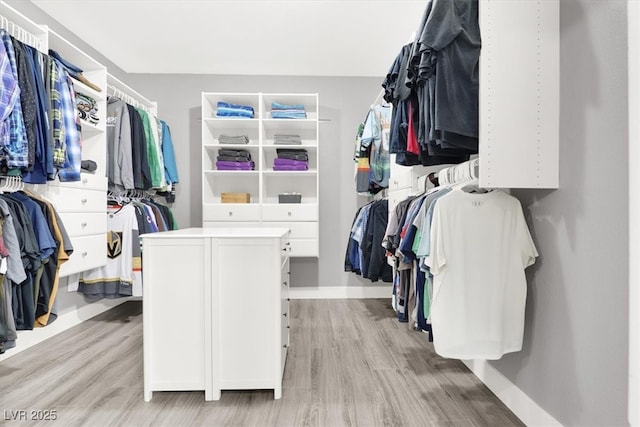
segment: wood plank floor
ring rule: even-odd
[[[140,302],[128,302],[0,363],[0,425],[13,426],[44,425],[77,426],[428,426],[519,426],[523,425],[460,361],[438,358],[423,333],[409,330],[408,325],[397,322],[388,300],[299,300],[291,301],[291,346],[285,370],[282,400],[273,400],[273,391],[223,391],[221,401],[204,402],[204,392],[154,392],[152,402],[143,402],[142,314]],[[30,410],[56,410],[57,421],[32,422]],[[26,410],[27,421],[11,420],[12,412]],[[177,337],[167,337],[167,352],[178,343]]]

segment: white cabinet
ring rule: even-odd
[[[559,178],[559,0],[480,0],[479,15],[482,43],[480,62],[480,121],[479,138],[480,186],[495,188],[559,188]]]
[[[318,115],[318,95],[313,94],[219,93],[206,93],[202,93],[202,181],[203,227],[227,227],[230,222],[241,222],[240,226],[253,227],[270,227],[283,225],[292,230],[291,239],[292,246],[291,257],[315,257],[319,256],[318,211],[319,180],[318,175],[318,142],[319,138]],[[284,171],[274,170],[273,165],[280,148],[304,149],[308,156],[308,171]],[[254,170],[219,170],[215,165],[221,149],[247,150],[256,166]],[[218,101],[254,107],[254,118],[216,117]],[[283,104],[301,104],[305,106],[306,118],[272,118],[271,113],[271,102]],[[222,203],[222,193],[249,193],[250,203]],[[302,196],[299,204],[279,204],[279,195],[285,193],[298,193]],[[232,136],[244,135],[250,141],[246,144],[226,144],[219,141],[221,135]],[[281,145],[275,135],[299,135],[300,145]],[[305,235],[301,238],[293,230],[298,223],[307,226]]]
[[[273,389],[275,399],[281,398],[283,373],[289,342],[289,318],[288,299],[290,247],[287,228],[194,228],[182,230],[143,235],[143,279],[146,284],[143,306],[144,343],[144,396],[146,401],[151,400],[153,391],[204,390],[206,400],[218,400],[223,389]]]

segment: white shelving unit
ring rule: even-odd
[[[480,185],[489,188],[538,188],[554,189],[559,187],[559,0],[480,0],[479,8],[482,45],[480,60],[480,128],[479,139]]]
[[[74,251],[69,260],[61,266],[59,284],[56,301],[58,307],[57,320],[48,326],[27,331],[19,331],[15,347],[0,356],[1,361],[43,341],[123,302],[114,300],[86,303],[79,294],[67,292],[68,275],[103,265],[106,261],[106,217],[104,212],[106,203],[106,179],[105,175],[106,151],[106,68],[101,64],[46,26],[37,24],[0,0],[0,26],[8,28],[11,35],[47,54],[50,48],[55,50],[64,58],[83,69],[83,75],[103,90],[97,91],[78,81],[73,80],[74,90],[96,99],[99,121],[97,125],[81,121],[82,159],[95,160],[98,168],[93,174],[82,173],[80,181],[74,182],[51,181],[40,185],[25,185],[29,189],[44,195],[54,203],[74,246]]]
[[[60,271],[61,276],[67,276],[106,264],[107,258],[105,247],[107,227],[105,214],[107,182],[106,175],[106,104],[107,73],[106,67],[95,60],[58,34],[50,30],[48,47],[56,51],[66,60],[82,69],[84,77],[103,90],[98,91],[72,78],[75,92],[84,94],[96,100],[98,109],[97,113],[99,120],[96,125],[81,120],[82,159],[96,161],[97,169],[92,173],[82,173],[80,181],[69,182],[51,181],[46,187],[46,195],[54,202],[72,241],[74,251],[71,255],[69,261],[63,264]]]
[[[285,227],[291,229],[291,257],[317,257],[319,253],[318,212],[319,184],[318,171],[319,167],[318,150],[319,133],[318,118],[318,94],[266,93],[217,93],[203,92],[202,97],[202,175],[203,227],[210,227]],[[246,149],[255,163],[255,171],[235,171],[217,170],[215,165],[220,149]],[[273,171],[273,164],[278,148],[288,148],[305,149],[308,154],[310,168],[306,171]],[[254,118],[220,118],[215,116],[218,101],[251,106],[254,110]],[[301,104],[305,106],[307,119],[287,119],[271,118],[271,102],[286,104]],[[222,203],[222,193],[229,192],[250,193],[250,203]],[[300,136],[302,145],[275,145],[275,134],[295,134]],[[249,138],[249,144],[219,144],[219,137],[224,134],[232,136],[245,135]],[[279,204],[278,195],[283,193],[301,193],[301,204]]]

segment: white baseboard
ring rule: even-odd
[[[129,300],[130,299],[106,299],[98,302],[91,303],[64,313],[59,314],[57,319],[52,323],[45,327],[34,328],[33,330],[18,331],[18,338],[16,341],[16,347],[7,350],[4,354],[0,355],[0,362],[25,350],[75,326],[112,308]]]
[[[390,283],[388,286],[339,286],[317,287],[290,287],[289,294],[290,299],[356,299],[379,298],[392,298],[392,288]]]
[[[523,421],[525,425],[533,427],[538,426],[563,426],[558,421],[549,414],[520,389],[494,367],[486,361],[482,360],[462,360],[465,364],[496,396],[517,416]]]

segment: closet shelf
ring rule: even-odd
[[[302,144],[298,145],[278,144],[266,144],[262,146],[266,150],[271,150],[275,151],[277,149],[300,149],[315,150],[319,147],[315,144]]]
[[[259,172],[255,170],[241,170],[237,171],[233,170],[204,170],[204,173],[210,175],[218,175],[227,176],[231,175],[250,176],[258,176]]]
[[[230,132],[233,130],[257,129],[260,121],[256,118],[251,119],[247,118],[217,118],[203,118],[203,122],[211,129],[216,128],[222,128],[226,129]]]
[[[258,147],[259,146],[255,143],[251,143],[251,142],[247,144],[215,144],[217,143],[209,144],[203,144],[203,148],[207,150],[216,150],[228,148],[235,149],[257,149]]]
[[[82,136],[85,137],[97,134],[103,133],[106,131],[105,130],[102,126],[93,124],[87,121],[81,120],[80,122],[81,124]]]
[[[319,122],[315,119],[279,119],[263,118],[262,122],[265,129],[286,130],[315,130]]]
[[[283,226],[291,229],[291,257],[315,257],[319,256],[318,199],[319,194],[318,153],[319,133],[318,110],[319,106],[317,94],[225,93],[212,93],[202,92],[202,178],[203,222],[204,227],[258,227]],[[214,170],[220,150],[228,148],[235,150],[248,150],[255,165],[256,171],[224,171]],[[303,171],[273,171],[274,162],[280,157],[277,149],[303,149],[307,151],[307,165],[312,169]],[[223,101],[254,107],[255,118],[214,118],[217,101]],[[307,119],[271,119],[272,101],[287,105],[301,104],[305,106]],[[252,203],[244,205],[221,204],[221,195],[228,192],[250,193]],[[278,194],[297,193],[302,195],[302,204],[278,204]],[[222,135],[236,136],[247,135],[250,144],[219,144]],[[300,145],[273,144],[280,141],[280,135],[296,135],[300,141]]]
[[[263,171],[263,175],[268,176],[280,176],[280,177],[289,175],[308,176],[315,176],[319,172],[315,169],[310,169],[306,171],[274,171],[271,166],[268,170]]]
[[[74,89],[76,93],[82,93],[89,96],[93,98],[97,101],[104,100],[106,99],[106,93],[104,87],[102,92],[99,92],[83,83],[77,80],[72,79]]]

